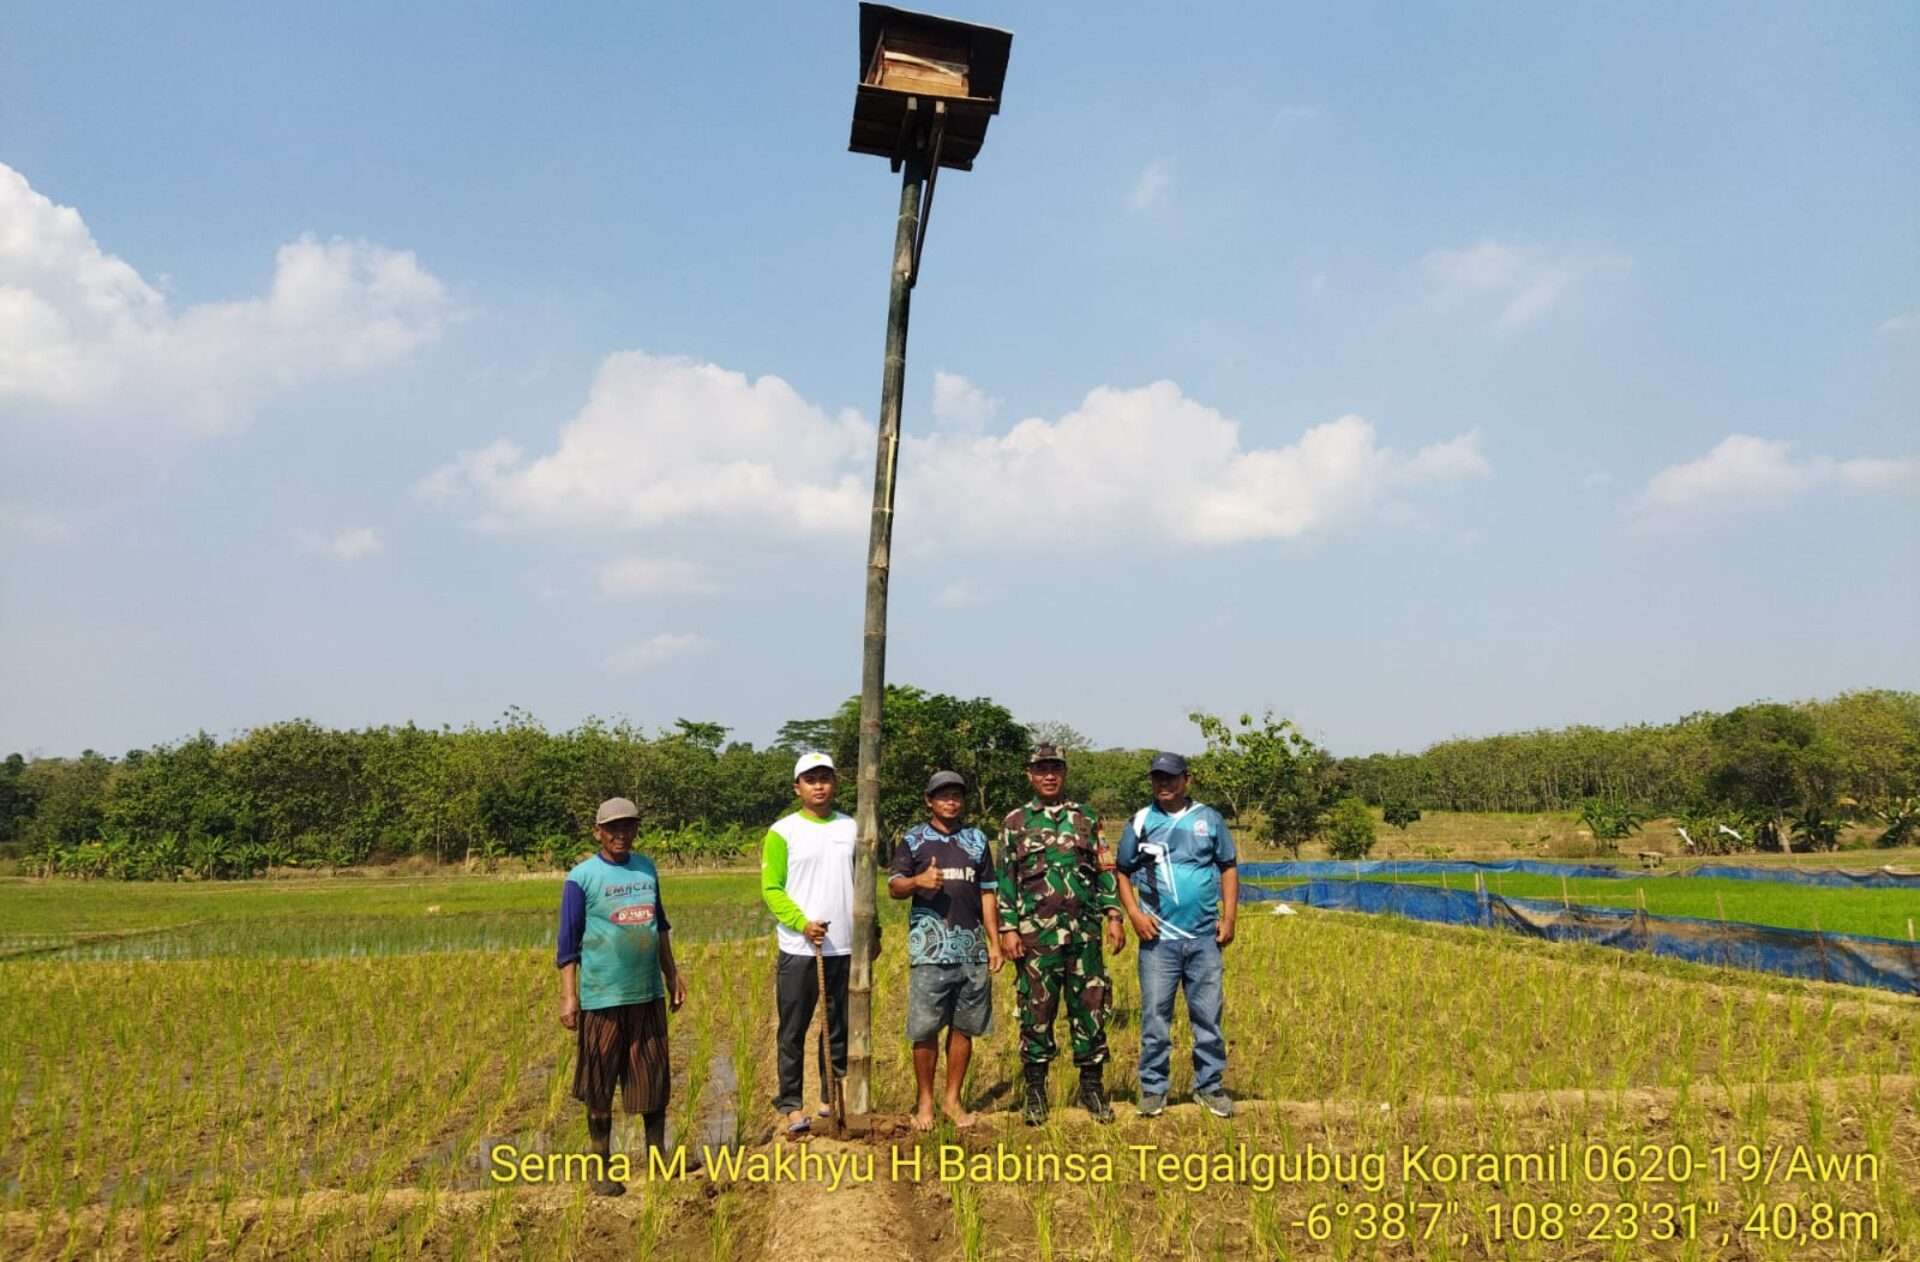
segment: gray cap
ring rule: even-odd
[[[934,772],[927,784],[925,793],[928,797],[945,788],[954,787],[965,789],[966,781],[959,773],[949,770],[942,770]]]
[[[603,801],[598,808],[595,820],[596,826],[603,826],[616,821],[639,818],[638,808],[631,800],[621,797],[615,797]]]
[[[1188,764],[1185,757],[1177,753],[1160,752],[1151,760],[1150,773],[1163,773],[1176,776],[1188,775]]]

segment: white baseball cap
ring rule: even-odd
[[[805,753],[796,761],[794,772],[794,779],[798,779],[810,770],[823,767],[829,770],[836,770],[832,758],[824,752],[813,751]]]

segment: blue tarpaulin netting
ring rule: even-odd
[[[1416,920],[1508,930],[1553,941],[1590,943],[1709,964],[1920,995],[1920,945],[1893,939],[1645,914],[1640,912],[1506,897],[1481,890],[1451,890],[1428,885],[1349,880],[1313,880],[1281,888],[1242,884],[1243,901],[1286,901],[1318,908],[1398,915]],[[1241,870],[1266,866],[1291,866],[1246,864]]]
[[[1347,879],[1394,876],[1421,876],[1514,873],[1575,878],[1639,879],[1702,878],[1785,883],[1840,888],[1906,888],[1920,894],[1920,873],[1885,869],[1863,870],[1705,864],[1686,869],[1654,871],[1624,865],[1559,863],[1517,859],[1490,861],[1402,860],[1251,862],[1238,865],[1244,879],[1277,880]]]

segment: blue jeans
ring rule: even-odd
[[[1171,1053],[1170,1026],[1173,1015],[1176,989],[1184,985],[1193,1039],[1194,1090],[1198,1095],[1220,1092],[1226,1065],[1226,1044],[1221,1028],[1223,1000],[1223,968],[1220,948],[1210,927],[1194,940],[1178,940],[1166,937],[1140,943],[1138,967],[1141,993],[1141,1050],[1139,1060],[1140,1091],[1144,1095],[1166,1095],[1169,1086],[1168,1071]]]

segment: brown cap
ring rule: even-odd
[[[1047,762],[1058,762],[1063,764],[1067,761],[1065,753],[1055,745],[1050,743],[1042,743],[1034,747],[1026,765],[1030,767]]]

